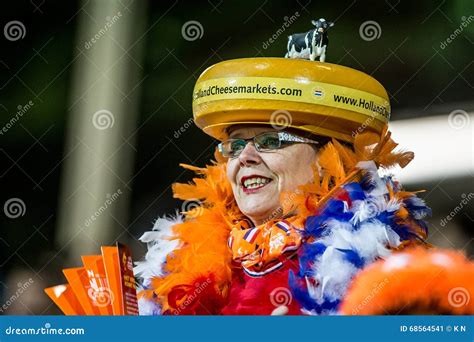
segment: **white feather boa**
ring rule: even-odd
[[[175,250],[180,247],[180,240],[169,240],[174,236],[173,231],[173,226],[179,223],[183,222],[183,218],[178,214],[173,217],[166,217],[158,218],[155,222],[152,230],[144,233],[139,240],[147,244],[148,250],[143,261],[135,262],[134,272],[135,276],[141,280],[138,291],[149,286],[153,277],[160,277],[164,275],[163,266],[166,261],[166,257]],[[161,311],[160,307],[152,301],[141,298],[138,301],[140,315],[159,315]]]

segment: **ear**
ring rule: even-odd
[[[334,22],[328,22],[329,26],[329,27],[333,27],[334,26]]]
[[[313,20],[312,20],[311,22],[315,27],[317,23],[317,21]]]

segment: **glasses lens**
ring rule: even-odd
[[[278,132],[269,132],[258,135],[254,138],[257,148],[261,150],[270,150],[277,149],[281,147],[281,143],[279,137]]]
[[[239,155],[241,151],[245,148],[246,144],[246,140],[236,139],[230,139],[228,140],[223,142],[219,144],[219,148],[224,157],[235,157]]]

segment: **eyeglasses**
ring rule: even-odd
[[[305,138],[293,135],[287,132],[281,131],[279,132],[274,131],[270,132],[265,132],[248,139],[229,139],[222,142],[218,145],[219,152],[225,157],[237,158],[244,149],[248,142],[252,141],[257,151],[261,152],[265,152],[278,149],[296,143],[319,144],[319,142]]]

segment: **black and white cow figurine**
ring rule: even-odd
[[[308,59],[314,62],[318,56],[320,62],[325,62],[326,53],[326,49],[328,45],[328,40],[327,31],[330,27],[335,26],[333,22],[326,21],[323,17],[316,21],[314,20],[310,21],[316,28],[304,33],[299,33],[288,36],[287,52],[284,58],[293,58]]]

